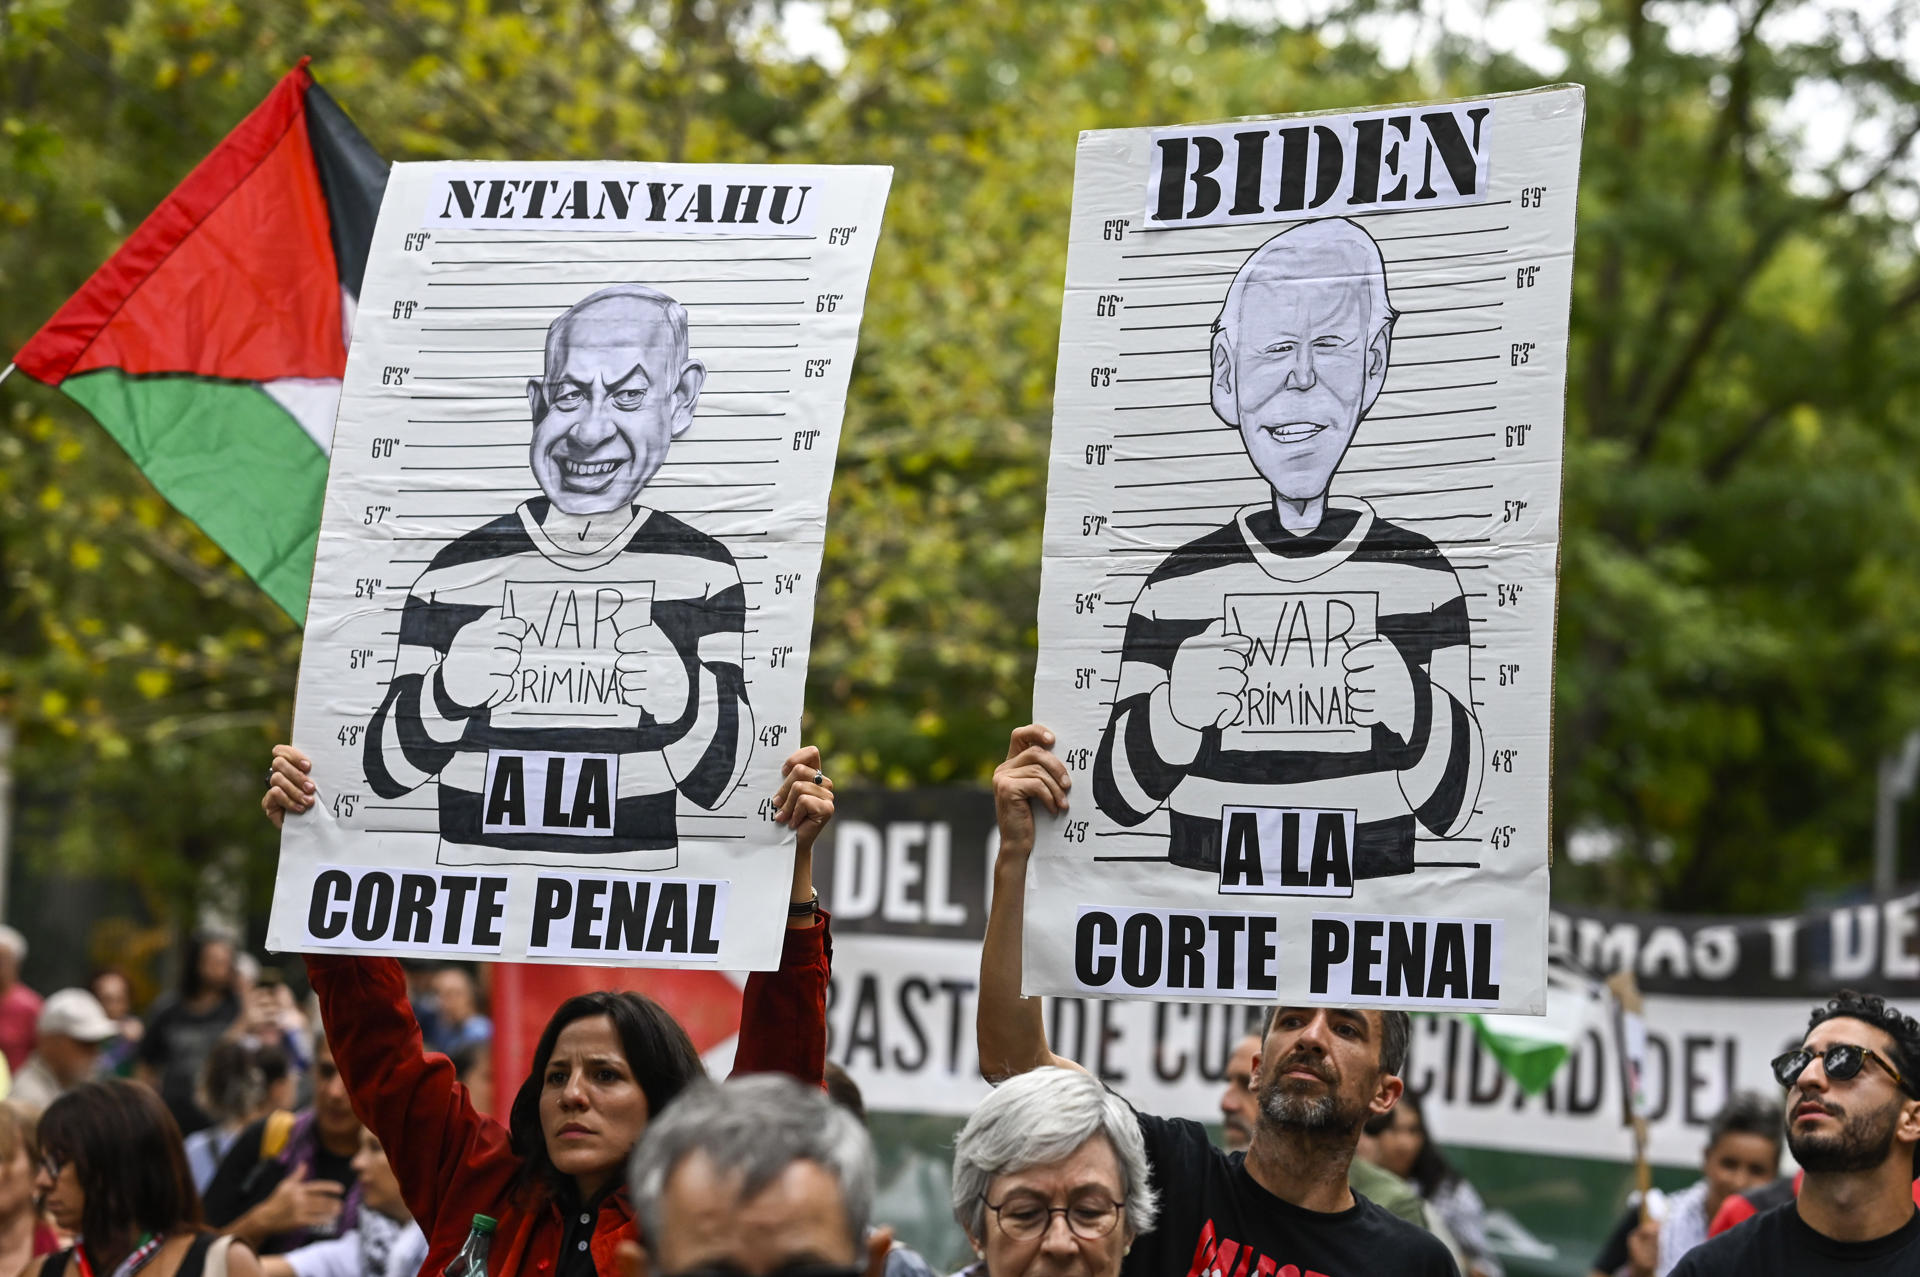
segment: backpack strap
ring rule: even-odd
[[[282,1109],[271,1112],[265,1120],[262,1130],[260,1148],[260,1160],[265,1161],[277,1158],[287,1147],[296,1119],[296,1113]]]
[[[174,1277],[226,1277],[226,1254],[233,1240],[230,1236],[204,1232],[196,1235],[188,1251],[184,1254]]]

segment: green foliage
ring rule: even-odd
[[[1364,37],[1378,4],[1350,3],[1322,28],[1252,27],[1212,18],[1198,0],[909,0],[826,4],[845,65],[791,56],[766,26],[779,7],[739,0],[523,0],[11,0],[0,8],[0,342],[15,349],[299,54],[389,157],[625,158],[893,164],[895,179],[848,406],[818,611],[807,729],[842,780],[937,782],[982,778],[1029,709],[1052,378],[1077,130],[1476,93],[1568,78],[1589,86],[1571,383],[1556,753],[1556,831],[1597,824],[1625,836],[1630,855],[1560,881],[1587,896],[1692,907],[1778,907],[1862,873],[1875,758],[1920,719],[1920,496],[1905,460],[1916,433],[1915,258],[1905,205],[1917,94],[1906,71],[1815,4],[1686,0],[1645,8],[1619,0],[1566,11],[1560,75],[1445,35],[1412,68],[1388,68]],[[135,875],[160,904],[187,898],[205,866],[244,848],[256,905],[270,876],[272,836],[253,811],[266,744],[287,734],[298,635],[64,398],[14,379],[0,393],[0,695],[21,727],[22,844],[35,853]],[[1826,85],[1880,125],[1873,149],[1829,163],[1784,107],[1797,91]],[[1725,48],[1686,52],[1722,26],[1744,33]]]

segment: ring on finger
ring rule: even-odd
[[[817,771],[811,782],[816,786],[828,784],[828,779],[826,775],[823,771]]]

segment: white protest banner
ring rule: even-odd
[[[843,408],[890,169],[744,165],[442,163],[395,165],[375,231],[338,414],[299,681],[293,741],[311,757],[321,802],[285,825],[268,942],[277,949],[768,970],[778,964],[793,837],[769,818],[783,758],[797,744],[816,582]]]
[[[1040,606],[1034,718],[1052,728],[1074,781],[1067,817],[1043,822],[1028,881],[1025,992],[1542,1012],[1545,993],[1549,739],[1565,368],[1583,92],[1564,87],[1478,99],[1208,125],[1091,132],[1080,137],[1058,368]]]
[[[832,912],[835,947],[829,1010],[829,1058],[849,1071],[874,1111],[964,1117],[985,1093],[974,1046],[978,972],[994,850],[992,799],[984,790],[954,789],[902,791],[845,790],[815,856],[821,903]],[[1884,994],[1907,1010],[1920,1005],[1920,895],[1777,918],[1705,918],[1556,909],[1548,917],[1548,947],[1553,960],[1599,974],[1633,970],[1644,1001],[1643,1092],[1653,1162],[1697,1168],[1710,1119],[1736,1090],[1779,1096],[1767,1062],[1803,1033],[1809,1010],[1845,983]],[[1417,1015],[1406,1084],[1424,1098],[1427,1118],[1445,1146],[1625,1163],[1632,1155],[1621,1041],[1609,996],[1558,980],[1550,993],[1572,1036],[1571,1055],[1541,1094],[1526,1096],[1462,1015]],[[1051,1046],[1095,1073],[1144,1112],[1217,1122],[1229,1055],[1243,1034],[1262,1026],[1267,1008],[1219,1001],[1048,998],[1045,1015]]]

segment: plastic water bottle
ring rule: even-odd
[[[445,1270],[445,1277],[487,1277],[491,1241],[497,1226],[497,1219],[483,1214],[475,1214],[470,1231],[461,1249]]]

